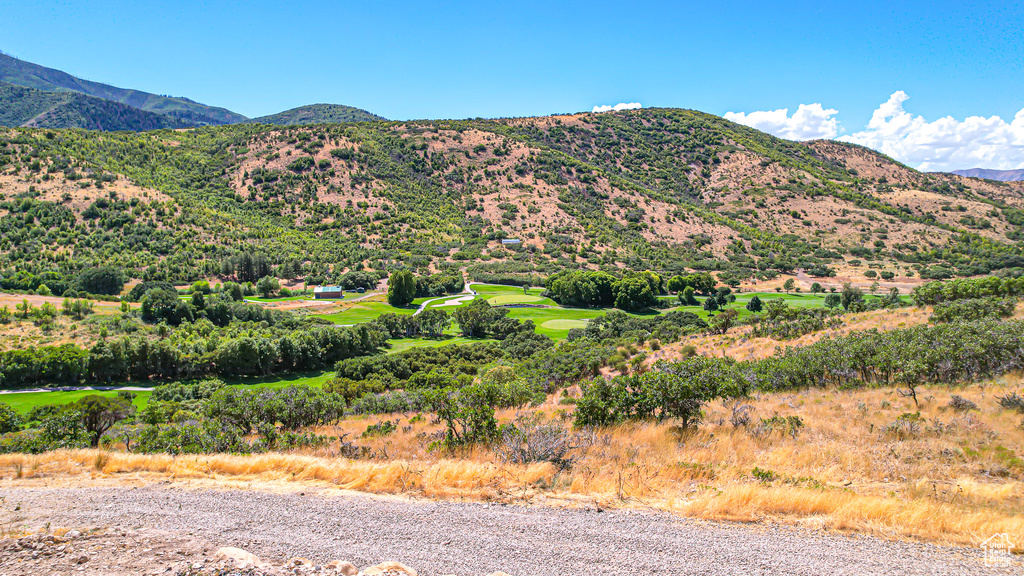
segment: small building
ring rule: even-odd
[[[502,239],[501,241],[502,245],[516,245],[521,243],[521,239],[510,238],[508,239]]]
[[[344,292],[341,286],[321,286],[314,288],[314,299],[337,299],[344,298]]]

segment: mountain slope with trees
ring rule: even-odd
[[[138,131],[168,128],[185,128],[193,125],[174,118],[137,109],[130,106],[73,92],[47,92],[0,82],[0,126],[52,128],[79,128],[93,130],[117,131],[122,130]]]
[[[163,115],[194,126],[231,124],[246,121],[246,117],[222,108],[204,105],[182,97],[163,96],[136,90],[126,89],[81,79],[61,71],[28,62],[0,53],[0,81],[48,92],[74,92],[123,104],[145,111]]]
[[[312,104],[291,109],[275,114],[251,119],[253,123],[276,125],[281,126],[374,121],[385,121],[384,118],[361,109],[349,106],[332,104]]]
[[[67,279],[83,268],[112,265],[139,279],[190,282],[211,276],[234,277],[240,256],[261,256],[274,271],[320,284],[348,270],[408,268],[421,275],[466,268],[472,280],[530,282],[571,269],[603,270],[619,278],[629,271],[655,270],[665,277],[692,270],[713,271],[723,282],[771,278],[801,269],[811,276],[862,274],[866,278],[937,278],[988,273],[1015,274],[1024,269],[1024,185],[917,172],[864,148],[833,142],[791,143],[704,113],[676,109],[649,109],[627,112],[500,120],[373,122],[284,127],[249,124],[133,134],[17,129],[0,135],[0,288],[35,287],[47,273]]]

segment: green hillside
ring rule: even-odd
[[[350,269],[408,267],[420,273],[464,268],[478,281],[538,280],[565,269],[654,270],[667,276],[686,270],[711,270],[724,280],[766,280],[802,269],[813,277],[846,276],[864,281],[1018,272],[1024,267],[1024,186],[917,173],[861,148],[835,143],[793,143],[705,114],[686,110],[654,109],[629,112],[506,120],[371,122],[280,128],[255,124],[130,134],[18,129],[0,136],[0,288],[33,290],[42,284],[59,294],[78,270],[108,263],[132,277],[187,282],[210,277],[235,278],[242,258],[262,260],[264,270],[318,284]],[[502,246],[503,237],[520,241]]]
[[[207,106],[190,100],[186,98],[162,96],[140,91],[120,88],[75,77],[62,71],[23,61],[7,55],[0,53],[0,81],[47,92],[75,92],[123,104],[146,111],[169,116],[189,125],[219,125],[242,122],[248,118],[222,108]]]
[[[295,108],[275,114],[252,119],[251,121],[256,123],[283,126],[298,125],[375,121],[382,121],[386,119],[361,109],[343,105],[327,104],[313,104]]]
[[[70,92],[46,92],[0,82],[0,126],[16,127],[20,126],[44,128],[76,128],[111,131],[124,130],[137,131],[167,128],[183,128],[193,125],[171,117],[144,111],[119,103]]]

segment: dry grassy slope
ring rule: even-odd
[[[581,189],[590,186],[598,196],[605,198],[604,216],[627,227],[626,211],[634,204],[643,207],[649,227],[642,234],[650,241],[683,242],[698,234],[708,235],[720,246],[727,244],[735,231],[729,227],[693,218],[684,221],[671,216],[677,206],[616,187],[605,174],[598,172],[591,178],[578,172],[565,175],[568,184],[554,185],[543,179],[538,179],[533,171],[516,170],[544,151],[539,148],[493,133],[477,129],[459,131],[440,129],[426,134],[405,123],[389,128],[398,136],[423,149],[413,151],[417,156],[431,164],[442,178],[459,173],[466,175],[466,182],[449,184],[451,188],[468,193],[468,200],[461,206],[469,216],[476,215],[522,239],[525,244],[541,247],[543,242],[535,235],[542,230],[552,230],[582,243],[586,229],[560,207],[559,193],[568,187]],[[316,162],[330,161],[334,175],[320,174],[316,184],[316,200],[349,208],[355,214],[373,215],[396,208],[385,194],[385,184],[378,180],[361,180],[366,167],[353,160],[344,160],[330,156],[333,149],[359,150],[360,144],[344,138],[330,139],[312,156]],[[253,183],[251,175],[259,169],[283,172],[297,158],[309,155],[290,140],[289,131],[276,131],[254,137],[248,144],[249,150],[233,174],[232,185],[241,195],[249,194]],[[595,242],[598,248],[609,248],[610,242]],[[495,153],[495,147],[507,150],[502,156]],[[486,151],[474,151],[481,144]]]

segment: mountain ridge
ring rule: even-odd
[[[90,130],[129,130],[133,131],[191,127],[192,124],[172,117],[144,111],[127,105],[74,92],[47,92],[0,82],[0,126],[51,128],[78,128]]]
[[[194,130],[133,133],[21,130],[0,137],[0,215],[6,243],[0,245],[0,271],[14,265],[27,273],[110,264],[150,279],[192,280],[219,273],[222,264],[242,252],[261,253],[274,265],[300,266],[310,278],[327,278],[346,269],[408,267],[422,274],[464,268],[475,281],[534,279],[567,269],[654,270],[670,275],[685,270],[713,270],[723,280],[764,279],[803,268],[809,276],[934,278],[1024,269],[1024,185],[916,172],[868,149],[829,141],[802,143],[783,140],[709,114],[683,109],[647,109],[627,112],[494,120],[367,122],[278,127],[250,123]],[[504,238],[521,239],[518,245],[502,245]]]
[[[186,98],[162,96],[138,90],[121,88],[107,84],[81,79],[66,72],[21,60],[0,52],[0,81],[46,92],[75,92],[127,105],[144,111],[165,115],[197,125],[219,125],[243,122],[249,118],[223,108],[205,105]]]
[[[978,168],[958,170],[951,171],[952,174],[961,176],[985,179],[1007,182],[1024,181],[1024,168],[1012,170],[1001,170]]]
[[[386,119],[362,109],[344,105],[318,103],[297,107],[274,114],[251,119],[250,122],[261,124],[267,124],[280,126],[373,121],[386,121]]]

